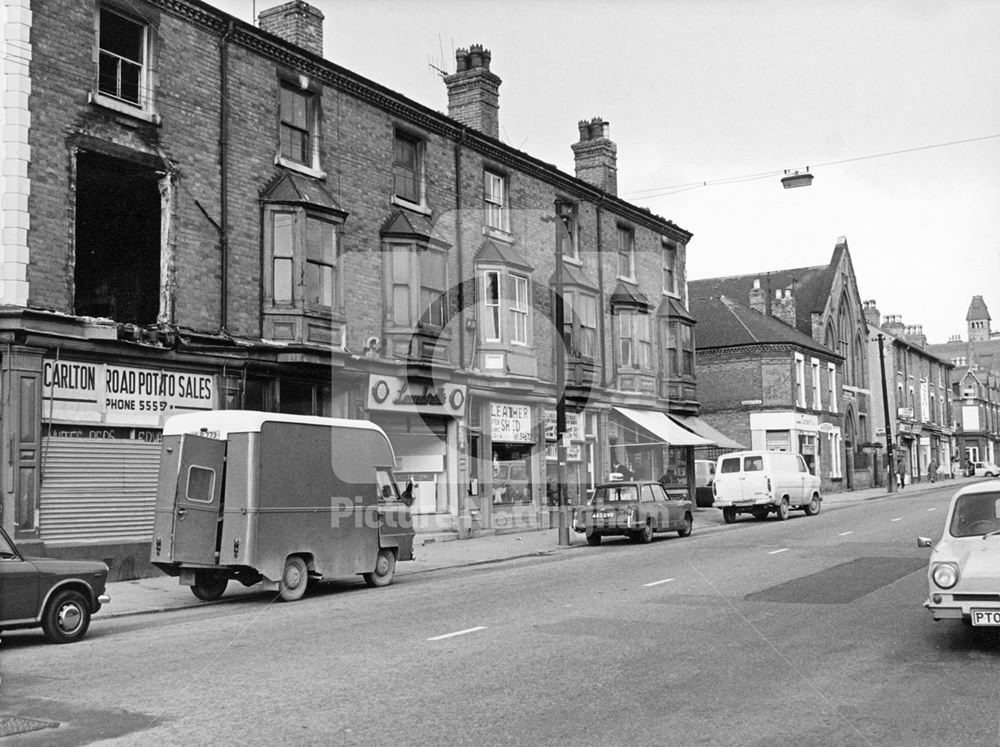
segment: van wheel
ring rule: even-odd
[[[90,608],[87,600],[80,592],[70,589],[55,594],[47,606],[43,614],[42,623],[43,630],[46,636],[50,641],[60,644],[75,642],[82,638],[88,629],[90,621]]]
[[[814,516],[820,512],[821,504],[819,496],[813,495],[809,503],[804,508],[805,515]]]
[[[279,586],[279,594],[282,600],[290,602],[300,600],[305,593],[308,583],[308,571],[305,561],[299,556],[290,556],[286,561]]]
[[[592,546],[596,546],[600,545],[602,537],[600,533],[596,532],[587,532],[586,537],[587,543]]]
[[[367,585],[371,587],[383,587],[389,585],[393,580],[396,563],[396,557],[392,550],[384,548],[379,551],[374,572],[362,574]]]
[[[788,518],[790,509],[789,508],[789,504],[787,498],[782,498],[776,509],[776,518],[780,521],[784,521]]]
[[[686,537],[690,536],[693,528],[693,520],[691,514],[685,514],[682,527],[677,530],[678,536],[681,537]]]
[[[199,599],[203,601],[215,601],[222,597],[228,585],[228,579],[222,576],[208,572],[202,571],[197,571],[195,575],[195,582],[191,587],[192,593]]]
[[[728,524],[734,523],[736,519],[736,512],[734,508],[728,507],[723,509],[723,518],[725,523]]]

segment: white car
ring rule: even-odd
[[[928,572],[929,596],[924,606],[931,611],[935,620],[948,619],[962,619],[967,625],[1000,627],[1000,480],[991,480],[966,486],[958,491],[951,500],[942,537],[936,545],[928,538],[917,538],[918,547],[932,548]]]
[[[990,462],[975,461],[971,464],[972,468],[972,476],[977,477],[995,477],[1000,476],[1000,467]]]

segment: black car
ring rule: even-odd
[[[111,600],[106,593],[108,567],[104,562],[24,557],[5,531],[0,527],[0,630],[41,627],[50,641],[57,643],[70,643],[81,639],[89,627],[91,616]]]

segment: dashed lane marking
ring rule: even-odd
[[[936,511],[937,509],[937,507],[932,507],[927,509],[928,512]]]
[[[477,626],[472,628],[462,630],[433,637],[426,639],[428,641],[437,641],[463,635],[486,629],[485,626]]]
[[[897,522],[902,520],[902,517],[896,517],[898,518],[894,518],[890,521],[894,522]]]
[[[661,580],[644,584],[644,587],[651,587],[659,585],[670,582],[674,580],[673,578],[669,578]]]
[[[772,555],[784,552],[788,550],[790,548],[782,548],[780,549],[768,552],[768,554]]]
[[[845,536],[853,534],[853,530],[849,530],[851,531],[846,531],[841,533],[840,532],[838,536]]]

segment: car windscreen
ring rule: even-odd
[[[992,532],[1000,530],[1000,493],[992,492],[965,495],[958,498],[954,507],[949,528],[950,534],[956,537],[979,536]]]
[[[621,486],[598,487],[591,503],[598,504],[633,501],[637,501],[637,494],[635,485],[625,485]]]

